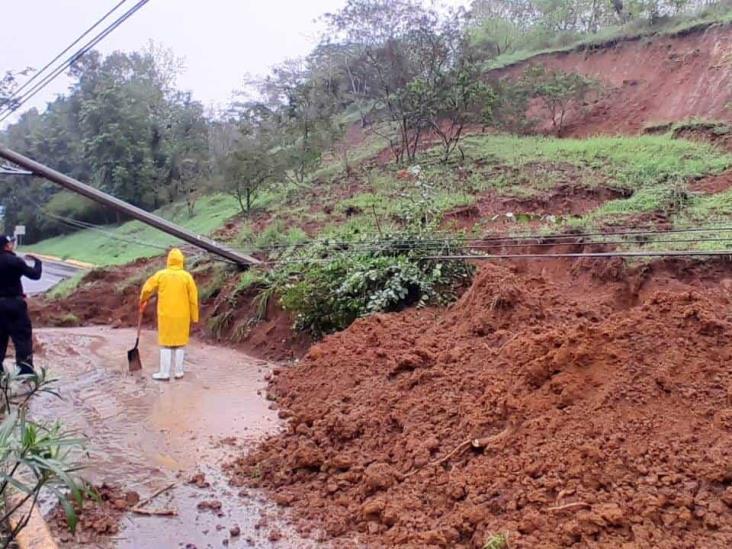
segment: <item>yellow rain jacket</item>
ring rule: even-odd
[[[198,290],[192,277],[184,268],[184,255],[179,249],[175,248],[170,251],[167,260],[167,268],[158,272],[147,280],[143,287],[140,298],[140,303],[146,303],[157,291],[158,299],[157,308],[159,344],[164,347],[178,347],[188,345],[191,322],[199,322]]]

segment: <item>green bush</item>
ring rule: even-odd
[[[441,254],[442,249],[432,247],[426,238],[422,238],[423,246],[417,241],[402,237],[369,242],[339,243],[335,252],[332,246],[321,243],[307,251],[308,257],[297,262],[297,266],[278,276],[285,281],[278,286],[283,308],[296,314],[296,328],[307,331],[318,337],[345,328],[358,318],[373,313],[398,311],[410,306],[422,306],[428,304],[444,304],[455,298],[457,291],[472,275],[473,266],[461,261],[439,261],[428,256]]]

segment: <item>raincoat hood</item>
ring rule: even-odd
[[[167,260],[167,264],[168,268],[179,269],[183,269],[185,259],[183,253],[179,249],[175,248],[169,252]]]

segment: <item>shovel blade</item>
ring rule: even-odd
[[[127,354],[129,368],[129,372],[134,372],[142,370],[142,365],[139,350],[136,346],[135,348],[128,351]]]

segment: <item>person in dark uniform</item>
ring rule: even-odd
[[[21,375],[33,374],[33,357],[32,326],[21,280],[24,275],[33,280],[39,280],[42,275],[42,262],[34,256],[27,255],[26,258],[34,262],[33,267],[28,266],[25,260],[14,254],[15,239],[7,236],[0,236],[0,366],[5,358],[8,342],[12,339],[16,352],[16,361]]]

